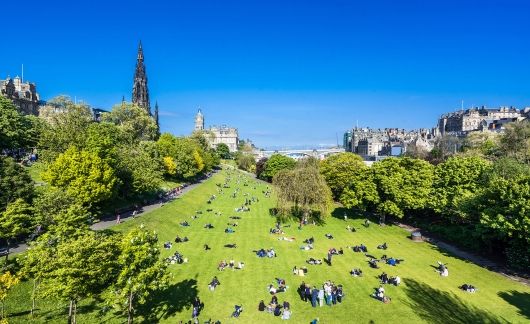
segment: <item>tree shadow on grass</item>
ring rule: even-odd
[[[498,295],[506,301],[512,305],[518,308],[518,313],[530,320],[530,293],[525,293],[511,290],[513,291],[501,292]]]
[[[154,323],[160,322],[161,319],[166,319],[172,316],[186,308],[191,307],[194,300],[198,295],[197,280],[193,279],[187,279],[178,283],[172,284],[162,290],[154,292],[153,293],[145,304],[141,305],[137,308],[137,315],[141,315],[145,320],[145,322]]]
[[[404,303],[408,303],[412,310],[420,317],[424,320],[430,323],[440,324],[451,323],[507,323],[505,319],[500,318],[489,312],[464,303],[459,297],[452,293],[440,291],[423,283],[410,279],[404,279],[406,286],[405,291],[409,299]]]

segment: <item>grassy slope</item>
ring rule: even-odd
[[[244,304],[244,311],[238,321],[244,323],[260,323],[281,322],[277,317],[256,311],[260,299],[271,300],[265,287],[277,277],[285,278],[290,289],[278,295],[279,301],[288,300],[293,311],[291,322],[306,323],[319,316],[321,323],[384,322],[432,322],[436,323],[459,322],[463,323],[505,321],[513,323],[529,321],[530,289],[470,263],[451,256],[426,243],[415,243],[407,239],[407,232],[396,227],[361,226],[363,219],[348,220],[358,230],[355,234],[345,230],[346,222],[335,218],[328,219],[324,227],[308,226],[299,232],[295,223],[286,230],[286,236],[295,236],[296,242],[278,241],[276,236],[268,233],[274,222],[267,211],[274,206],[274,201],[263,197],[264,183],[253,189],[254,179],[248,188],[234,182],[210,206],[205,203],[210,195],[217,194],[215,183],[223,182],[226,175],[224,171],[176,201],[139,218],[115,227],[122,232],[142,223],[158,232],[161,245],[165,241],[173,241],[176,235],[189,236],[190,242],[173,245],[172,250],[162,250],[164,258],[177,250],[190,260],[188,264],[169,266],[172,276],[172,285],[167,291],[152,298],[150,304],[138,311],[148,316],[150,322],[178,323],[191,317],[191,300],[197,294],[205,304],[200,320],[218,319],[225,323],[236,322],[228,318],[235,304]],[[303,280],[311,284],[320,285],[327,279],[344,285],[346,297],[342,304],[331,307],[313,308],[299,300],[296,289]],[[346,246],[364,243],[371,254],[380,257],[383,253],[374,247],[384,242],[388,243],[387,255],[405,259],[404,263],[396,267],[384,265],[378,270],[370,269],[363,254],[351,252]],[[333,265],[308,266],[309,272],[306,277],[292,276],[292,266],[303,266],[308,257],[323,258],[330,247],[345,247],[345,256],[334,256]],[[379,284],[376,276],[385,271],[390,275],[400,275],[404,282],[400,287],[386,286],[387,295],[393,299],[391,304],[384,304],[368,297]],[[29,321],[21,313],[27,309],[29,296],[23,290],[31,288],[28,282],[17,288],[8,302],[8,312],[22,315],[9,319],[14,323]],[[63,322],[66,304],[47,301],[35,322]],[[240,194],[235,200],[229,196],[238,185],[243,193],[259,197],[260,203],[251,205],[251,212],[236,214],[233,209],[245,200]],[[221,259],[243,260],[246,264],[245,270],[217,272],[216,266]],[[94,312],[78,315],[78,322],[121,322],[111,314],[100,317]],[[439,260],[449,264],[450,276],[442,279],[431,266]],[[223,230],[232,215],[242,216],[235,234],[225,234]],[[273,259],[256,257],[252,250],[274,247],[279,256]],[[315,251],[303,251],[298,248],[304,239],[311,236],[316,238]],[[464,283],[471,283],[480,288],[477,294],[464,293],[456,287]],[[205,212],[199,219],[190,220],[196,210],[204,211],[208,208],[223,212],[221,217]],[[214,292],[208,291],[207,284],[215,274],[222,284]],[[362,278],[351,278],[348,271],[354,267],[361,267],[365,274]],[[82,310],[94,310],[94,305],[84,301]],[[228,243],[237,243],[238,249],[227,249],[222,246]],[[186,219],[192,226],[184,228],[178,224]],[[330,241],[324,237],[324,233],[332,233],[336,238]],[[216,229],[203,229],[205,223],[212,223]],[[206,252],[202,248],[206,242],[213,249]]]

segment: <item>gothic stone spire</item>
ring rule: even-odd
[[[155,104],[155,109],[153,118],[154,118],[156,124],[157,130],[157,137],[161,136],[160,135],[159,115],[159,109],[157,101]]]
[[[143,51],[141,41],[138,47],[137,61],[133,83],[132,102],[144,108],[151,115],[149,96],[147,81],[146,68],[145,68]]]

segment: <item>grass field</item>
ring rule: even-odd
[[[149,322],[176,323],[191,319],[191,301],[198,295],[205,305],[200,317],[201,323],[210,318],[226,323],[267,323],[282,322],[278,317],[256,311],[259,301],[269,302],[271,297],[266,288],[278,277],[286,279],[289,290],[278,294],[279,301],[289,300],[293,314],[290,321],[294,323],[307,323],[318,317],[321,323],[495,323],[500,322],[521,323],[530,321],[530,288],[453,256],[427,243],[415,243],[407,238],[408,232],[394,226],[362,226],[364,219],[350,216],[348,221],[342,220],[343,210],[337,210],[324,226],[309,225],[299,231],[295,223],[284,226],[285,236],[297,238],[295,242],[279,241],[277,235],[269,234],[269,229],[274,226],[275,220],[268,211],[275,206],[274,198],[265,198],[262,192],[267,185],[233,171],[229,189],[218,195],[216,183],[224,183],[228,171],[223,171],[177,200],[138,218],[119,225],[113,229],[124,232],[142,223],[159,234],[160,246],[166,241],[174,241],[176,235],[189,237],[189,242],[176,244],[169,250],[162,249],[162,256],[166,257],[178,251],[188,258],[189,263],[168,265],[172,276],[170,288],[152,297],[147,305],[138,310],[142,321]],[[30,282],[19,285],[7,301],[6,307],[12,323],[65,323],[67,303],[50,300],[39,301],[38,316],[32,320],[28,317]],[[300,300],[296,290],[302,281],[319,287],[327,279],[344,286],[345,298],[341,304],[314,308]],[[125,320],[110,313],[100,314],[96,301],[83,301],[78,311],[78,323],[120,323]],[[345,247],[364,243],[368,248],[368,253],[378,257],[384,254],[406,260],[395,268],[381,263],[381,269],[369,269],[366,256]],[[386,293],[393,301],[387,305],[370,297],[379,283],[377,276],[384,271],[402,278],[403,283],[397,287],[386,285]],[[333,257],[333,265],[308,266],[304,261],[311,257],[324,259],[330,247],[344,248],[345,254]],[[217,271],[217,265],[222,259],[246,262],[243,270]],[[233,210],[245,201],[244,192],[259,199],[259,203],[252,203],[250,212],[237,212]],[[258,258],[252,250],[272,247],[277,251],[278,258]],[[450,276],[442,279],[433,268],[438,260],[448,264]],[[228,223],[235,221],[228,216],[241,216],[234,234],[223,233]],[[299,249],[304,239],[315,237],[315,250],[305,251]],[[465,293],[457,288],[464,283],[471,283],[480,289],[476,294]],[[305,277],[294,276],[291,271],[293,266],[305,266],[310,269]],[[243,304],[244,310],[239,319],[229,319],[235,304]],[[222,284],[214,291],[209,291],[207,286],[213,276],[217,276]],[[362,268],[364,277],[351,277],[348,272],[353,268]],[[375,248],[386,241],[390,248],[384,252]],[[226,243],[237,243],[237,249],[224,248]],[[209,208],[221,212],[221,217],[205,211]],[[347,224],[358,229],[354,234],[345,229]],[[213,193],[218,197],[210,204],[205,203]],[[203,229],[205,223],[213,223],[214,229]],[[186,219],[191,227],[183,227],[178,224]],[[203,211],[198,219],[190,219],[197,211]],[[324,233],[333,233],[334,239],[326,239]],[[231,197],[236,188],[240,189],[236,199]],[[205,243],[211,247],[210,251],[202,250]]]

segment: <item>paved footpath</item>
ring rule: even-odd
[[[159,208],[165,204],[177,199],[188,192],[211,178],[211,177],[199,181],[199,182],[191,184],[182,189],[180,194],[176,198],[143,206],[140,212],[135,217],[141,217],[142,215]],[[109,228],[114,225],[116,225],[116,220],[113,215],[112,217],[107,216],[100,221],[92,225],[90,229],[97,230],[101,230]],[[27,250],[27,244],[22,243],[10,249],[10,255],[17,254],[23,252]],[[132,211],[120,214],[120,222],[124,222],[129,221],[132,217]],[[212,176],[216,174],[218,172],[214,172]]]

